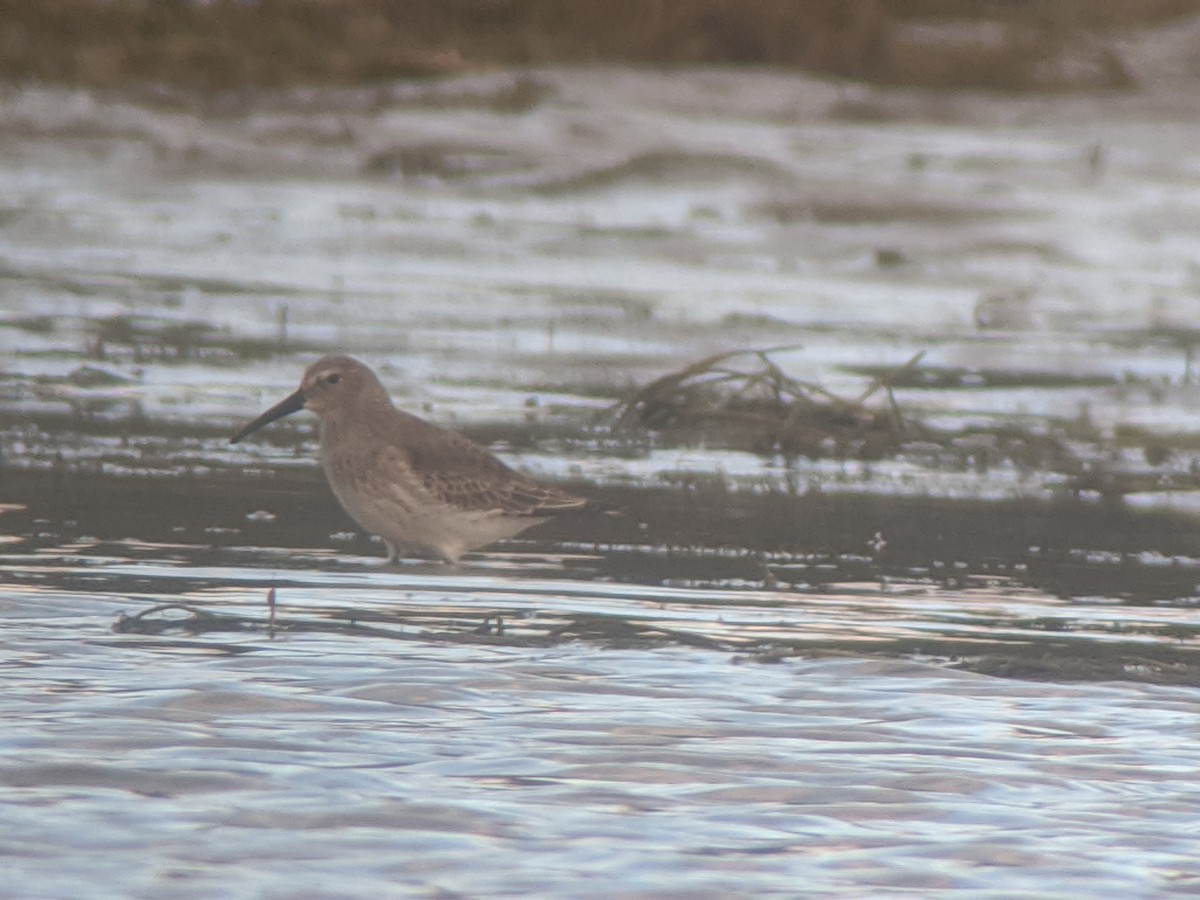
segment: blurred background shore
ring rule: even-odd
[[[579,63],[769,65],[889,84],[1017,90],[1132,87],[1138,83],[1138,42],[1200,12],[1199,0],[1104,0],[1100,2],[961,0],[646,0],[402,0],[26,0],[0,1],[0,78],[105,87],[145,81],[205,90],[321,84],[358,84],[426,74],[445,74],[497,67]]]

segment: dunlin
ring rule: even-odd
[[[305,408],[317,414],[320,420],[320,460],[330,486],[344,508],[366,530],[381,536],[387,544],[390,562],[395,562],[402,548],[418,549],[454,563],[466,552],[515,535],[559,513],[586,507],[589,501],[557,488],[541,485],[509,468],[482,446],[460,434],[442,428],[396,408],[374,372],[361,362],[347,356],[325,356],[307,368],[298,390],[243,427],[230,441],[234,444],[269,423]]]

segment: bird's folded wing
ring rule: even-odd
[[[513,473],[513,477],[497,480],[468,473],[442,472],[425,472],[422,480],[424,488],[439,501],[464,511],[495,512],[510,515],[534,517],[584,507],[588,501],[556,488],[540,485]]]
[[[436,452],[424,453],[418,448],[409,446],[410,459],[424,489],[435,500],[464,511],[500,513],[510,515],[535,517],[584,507],[588,501],[558,488],[539,484],[511,469],[483,447],[467,439],[440,442]]]

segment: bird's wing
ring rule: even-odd
[[[445,503],[462,510],[484,512],[501,512],[508,515],[536,517],[584,507],[588,501],[556,488],[539,485],[520,476],[501,482],[468,474],[444,472],[425,472],[422,479],[425,489]]]
[[[465,511],[480,512],[500,512],[509,515],[534,517],[583,508],[589,501],[556,487],[542,485],[514,471],[490,453],[487,449],[455,432],[453,440],[441,437],[436,447],[408,446],[411,463],[424,489],[438,501]]]

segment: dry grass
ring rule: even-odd
[[[903,415],[892,397],[889,384],[917,365],[924,354],[919,354],[905,365],[880,378],[858,399],[841,398],[815,384],[788,377],[769,355],[785,348],[766,350],[739,350],[707,357],[652,381],[618,404],[612,415],[617,431],[642,430],[654,432],[669,444],[712,443],[760,453],[793,456],[876,459],[896,454],[905,442],[928,438],[931,432],[920,423]],[[869,401],[882,392],[887,402],[873,405]]]

